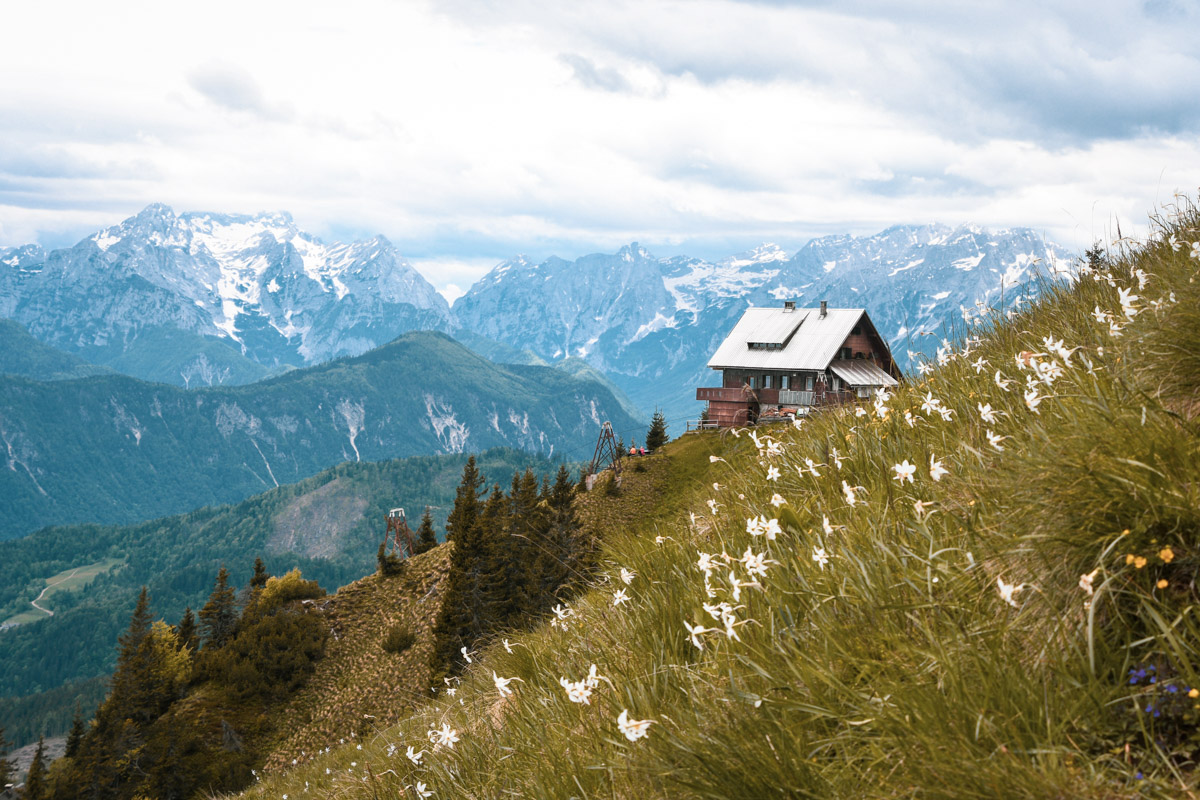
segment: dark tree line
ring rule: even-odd
[[[38,773],[36,786],[27,789],[27,797],[51,800],[125,800],[143,796],[173,800],[238,790],[249,783],[270,734],[266,711],[302,686],[323,651],[327,629],[319,614],[307,614],[301,601],[325,595],[316,582],[303,579],[298,570],[272,578],[259,559],[240,599],[224,566],[219,570],[210,596],[197,617],[189,607],[175,627],[153,619],[148,592],[143,588],[125,633],[119,639],[117,663],[108,694],[88,726],[78,712],[69,734],[64,757]]]
[[[447,524],[447,540],[454,542],[441,610],[434,628],[435,642],[433,669],[435,678],[459,672],[465,665],[462,649],[472,650],[487,638],[505,630],[524,627],[546,613],[560,600],[564,591],[585,568],[591,545],[582,537],[574,508],[575,487],[567,467],[560,467],[554,483],[538,481],[531,469],[514,475],[507,495],[497,483],[487,492],[487,483],[472,457],[467,462]]]

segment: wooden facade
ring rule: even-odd
[[[741,320],[715,355],[709,366],[721,371],[721,386],[697,388],[696,399],[707,403],[708,420],[722,427],[751,424],[763,418],[805,413],[811,408],[854,402],[869,396],[874,387],[896,385],[899,374],[887,345],[864,310],[827,309],[823,303],[821,309],[799,310],[789,303],[782,309],[749,309],[743,321],[754,311],[759,321],[744,327]],[[772,335],[779,341],[762,343],[748,337],[767,338]]]

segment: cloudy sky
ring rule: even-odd
[[[894,223],[940,222],[1033,227],[1071,250],[1140,225],[1178,190],[1195,196],[1200,179],[1200,14],[1193,0],[1043,2],[606,2],[263,2],[65,2],[5,3],[0,69],[0,244],[66,245],[155,201],[183,210],[242,212],[288,209],[301,227],[330,239],[385,234],[446,293],[454,295],[498,261],[517,252],[572,257],[640,241],[657,253],[719,257],[771,240],[791,249],[827,233],[872,233]]]

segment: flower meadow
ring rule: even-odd
[[[594,586],[533,632],[511,632],[475,653],[466,674],[439,687],[412,716],[261,781],[247,793],[253,797],[690,798],[825,797],[1173,797],[1194,791],[1200,739],[1200,629],[1196,575],[1200,559],[1200,219],[1188,199],[1155,216],[1152,239],[1093,251],[1069,281],[1045,281],[1038,302],[1013,309],[999,297],[969,312],[913,378],[856,406],[819,412],[792,423],[685,436],[657,459],[703,449],[702,475],[674,486],[670,516],[648,516],[607,539]]]

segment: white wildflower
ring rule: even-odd
[[[710,508],[711,514],[715,516],[717,513],[718,503],[713,499],[709,499],[707,502],[708,507]]]
[[[1196,259],[1200,260],[1200,241],[1196,241],[1191,243],[1191,249],[1189,255],[1190,258]]]
[[[998,589],[1002,599],[1011,606],[1015,608],[1018,607],[1013,595],[1017,592],[1025,588],[1025,584],[1014,585],[1005,583],[1001,577],[997,577],[997,583]]]
[[[590,699],[593,689],[588,685],[586,681],[569,681],[565,678],[560,678],[559,682],[566,692],[569,700],[574,703],[590,705]]]
[[[711,573],[717,566],[713,559],[713,555],[698,550],[699,556],[697,567],[707,575]]]
[[[986,435],[990,445],[996,450],[1001,452],[1005,449],[1001,444],[1001,442],[1008,438],[1007,436],[999,436],[989,429],[986,433]]]
[[[712,632],[711,629],[707,629],[700,625],[693,626],[685,620],[684,625],[688,632],[691,643],[698,649],[703,650],[704,646],[703,642],[700,637],[706,633]]]
[[[428,798],[432,796],[433,792],[427,789],[427,786],[424,782],[418,781],[413,788],[419,798]]]
[[[946,469],[945,469],[941,461],[937,460],[935,456],[931,454],[930,459],[930,476],[935,482],[940,480],[942,476],[950,472]]]
[[[626,568],[622,567],[620,571],[620,578],[626,585],[630,585],[636,576],[635,572],[631,571]]]
[[[414,765],[419,766],[425,751],[416,751],[413,745],[408,745],[406,751],[406,756]]]
[[[913,476],[917,466],[910,464],[906,458],[903,463],[892,466],[896,474],[893,478],[903,484],[906,480],[910,483],[913,483]]]
[[[766,479],[770,481],[779,481],[780,473],[777,467],[773,466],[768,468]]]
[[[1092,572],[1081,575],[1079,582],[1080,587],[1090,598],[1094,593],[1093,582],[1100,568],[1096,568]]]
[[[1038,395],[1037,390],[1032,388],[1025,392],[1024,397],[1025,402],[1028,408],[1036,414],[1040,414],[1037,407],[1045,397]]]
[[[617,719],[619,730],[629,741],[633,742],[648,735],[649,726],[655,721],[651,720],[632,720],[628,718],[628,710],[623,710],[620,714]]]
[[[823,514],[823,530],[827,536],[833,534],[834,530],[827,516]]]
[[[1009,387],[1013,382],[1004,378],[998,369],[995,374],[994,382],[1001,390],[1008,391]]]
[[[745,566],[748,574],[753,575],[759,575],[765,578],[767,571],[767,564],[775,563],[766,559],[766,553],[754,554],[751,547],[749,545],[739,561]]]
[[[776,493],[771,497],[770,503],[777,508],[781,506],[787,502],[780,494]]]
[[[512,648],[508,639],[503,639],[503,646],[507,653],[512,654],[513,652]]]
[[[977,374],[981,374],[984,368],[989,363],[981,356],[971,365],[974,367]]]
[[[614,594],[613,606],[619,606],[624,603],[629,602],[629,597],[628,597],[625,589],[618,589]]]
[[[997,412],[993,410],[990,404],[976,403],[982,420],[988,424],[996,424],[997,420]]]
[[[846,501],[849,506],[853,506],[857,504],[858,500],[855,492],[855,488],[850,486],[844,479],[842,482],[842,489],[846,499]]]
[[[507,687],[512,681],[522,681],[519,677],[504,678],[498,677],[494,670],[493,673],[493,680],[496,688],[503,698],[513,695],[513,690]]]
[[[818,564],[823,571],[830,558],[824,549],[824,548],[817,547],[813,549],[812,560],[818,563]]]
[[[452,729],[447,723],[443,723],[440,730],[431,729],[428,734],[430,740],[436,747],[447,746],[452,748],[455,743],[460,740],[456,730]]]
[[[470,654],[465,646],[459,649],[463,657],[468,664],[473,663]]]

